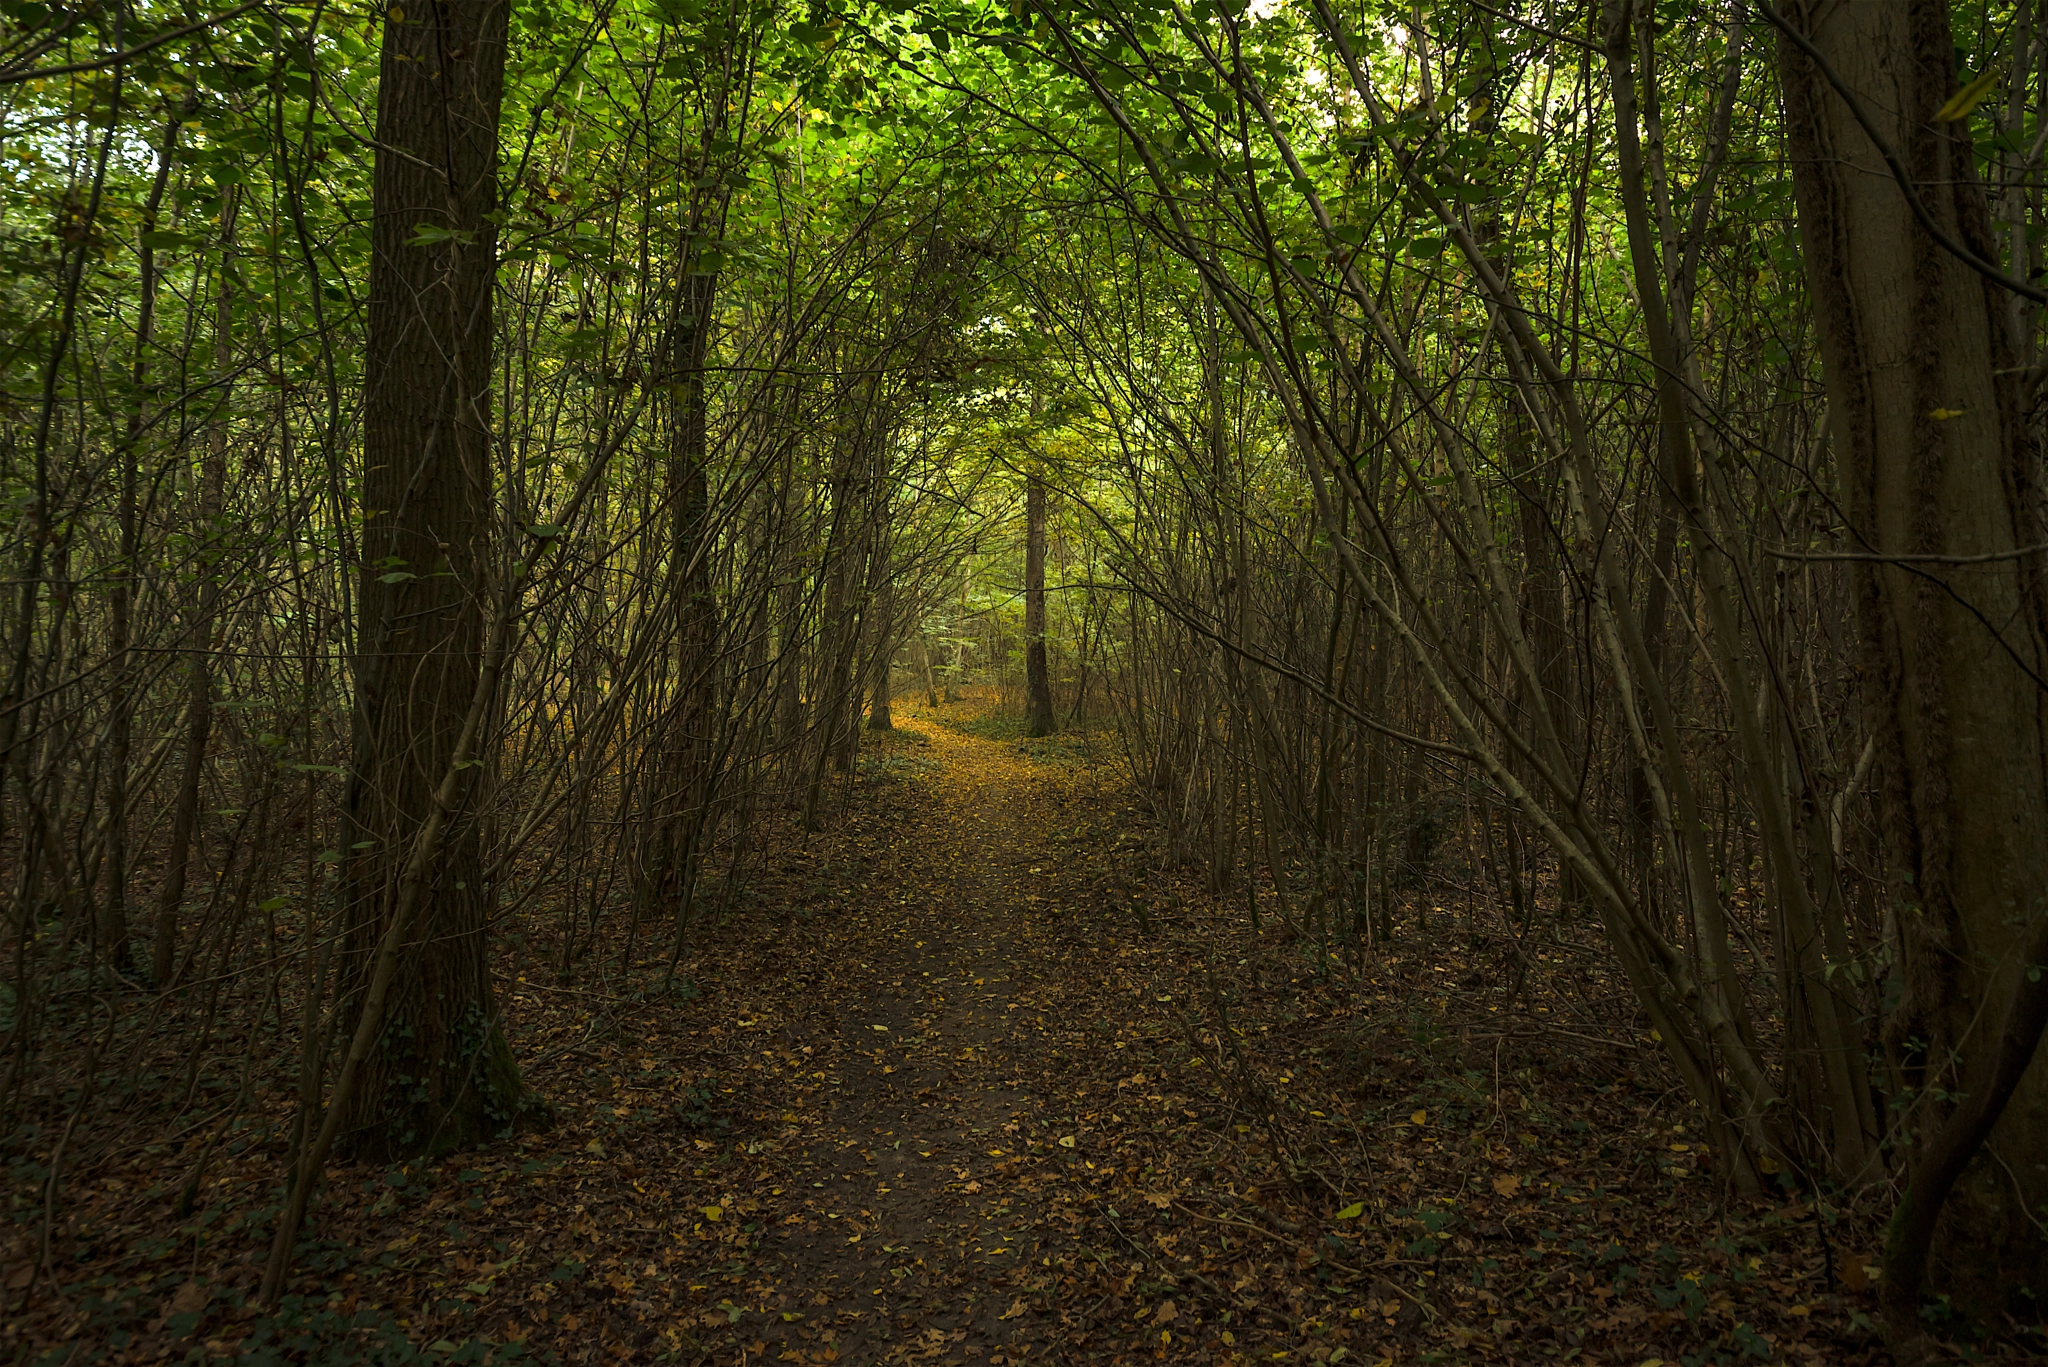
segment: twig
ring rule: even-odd
[[[120,64],[170,42],[228,21],[261,6],[267,0],[249,0],[236,8],[158,35],[133,46],[92,60],[53,67],[0,72],[0,85],[20,83],[37,79],[97,70]]]
[[[2008,550],[1971,555],[1954,555],[1927,553],[1889,553],[1875,552],[1805,553],[1766,547],[1766,553],[1777,559],[1801,562],[1863,562],[1909,564],[1942,564],[1963,565],[1991,563],[2022,558],[2048,551],[2048,541]]]

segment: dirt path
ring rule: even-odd
[[[823,1103],[822,1130],[834,1135],[788,1157],[779,1174],[804,1202],[765,1243],[767,1266],[785,1286],[807,1292],[807,1319],[773,1324],[763,1340],[780,1353],[822,1348],[854,1361],[971,1355],[993,1363],[1024,1359],[1060,1337],[1029,1305],[1036,1278],[1076,1246],[1052,1228],[1053,1205],[1034,1170],[1074,1159],[1073,1135],[1051,1133],[1046,1122],[1072,1105],[1020,1066],[1037,1049],[1057,963],[1040,955],[1047,854],[1031,837],[1036,768],[1006,746],[912,719],[905,727],[924,742],[936,767],[923,822],[862,871],[871,906],[835,937],[837,950],[863,958],[839,965],[838,981],[868,986],[792,1031],[792,1042],[818,1048],[829,1031],[842,1061]]]
[[[1336,963],[1268,917],[1253,925],[1240,890],[1218,898],[1162,857],[1156,831],[1108,766],[1090,771],[914,716],[874,748],[842,819],[802,849],[781,847],[753,881],[760,900],[693,952],[702,1000],[646,1003],[539,1085],[585,1098],[578,1127],[528,1141],[555,1166],[533,1193],[521,1237],[468,1236],[502,1253],[445,1277],[451,1292],[494,1265],[526,1302],[466,1321],[579,1364],[658,1360],[707,1367],[776,1363],[942,1364],[1303,1363],[1734,1361],[1761,1351],[1760,1327],[1808,1361],[1868,1360],[1804,1208],[1718,1209],[1698,1160],[1693,1115],[1660,1111],[1663,1082],[1599,1052],[1574,1055],[1543,1033],[1556,993],[1518,1016],[1533,1045],[1510,1044],[1515,996],[1455,943]]]
[[[1874,1361],[1867,1290],[1841,1289],[1829,1261],[1855,1253],[1803,1203],[1742,1208],[1723,1201],[1698,1154],[1696,1115],[1666,1107],[1668,1080],[1623,1049],[1585,1048],[1586,1021],[1550,1030],[1601,972],[1593,955],[1519,994],[1468,945],[1405,943],[1336,962],[1268,916],[1253,924],[1242,892],[1206,895],[1114,775],[1061,761],[1067,738],[1035,751],[959,732],[980,725],[967,707],[874,740],[831,828],[804,840],[787,812],[766,812],[728,917],[693,929],[678,978],[660,932],[607,923],[612,937],[563,976],[544,936],[560,923],[543,896],[507,938],[503,999],[527,1078],[556,1105],[554,1126],[401,1170],[337,1162],[283,1311],[265,1320],[251,1301],[267,1247],[289,1097],[274,1097],[269,1141],[223,1143],[193,1209],[173,1205],[207,1138],[103,1176],[104,1196],[66,1230],[67,1301],[0,1324],[11,1361],[150,1364],[204,1354],[221,1361],[668,1363],[694,1367],[794,1364],[1297,1363]]]

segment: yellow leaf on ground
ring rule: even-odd
[[[1339,1220],[1350,1220],[1360,1218],[1364,1211],[1364,1202],[1360,1200],[1347,1206],[1336,1213],[1333,1218]]]
[[[1521,1184],[1522,1179],[1518,1175],[1510,1174],[1500,1174],[1493,1178],[1491,1185],[1495,1193],[1503,1197],[1510,1197],[1516,1194]]]
[[[1014,1299],[1012,1304],[1007,1311],[998,1316],[999,1320],[1005,1321],[1020,1318],[1026,1313],[1027,1308],[1022,1298],[1018,1297]]]
[[[1418,1126],[1423,1125],[1427,1122],[1428,1114],[1427,1110],[1417,1110],[1410,1116],[1410,1122]]]
[[[701,1208],[701,1213],[705,1220],[715,1222],[722,1218],[723,1210],[721,1206],[713,1205]]]

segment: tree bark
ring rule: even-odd
[[[159,277],[152,241],[183,121],[183,110],[168,117],[158,152],[157,167],[141,219],[138,250],[140,303],[130,378],[131,392],[119,457],[118,529],[119,562],[111,593],[109,655],[115,664],[110,726],[112,755],[109,791],[108,842],[109,883],[100,926],[100,944],[116,971],[125,974],[133,969],[127,909],[129,867],[128,816],[134,710],[134,663],[131,659],[133,607],[139,578],[138,451],[144,427],[145,390],[154,338]]]
[[[869,730],[882,731],[893,730],[892,704],[893,662],[896,647],[894,586],[885,563],[878,568],[879,585],[876,597],[875,641],[870,684],[870,703],[867,725]]]
[[[185,666],[186,698],[184,754],[174,804],[164,880],[159,890],[152,943],[151,980],[160,990],[171,987],[176,963],[179,921],[198,822],[206,756],[210,740],[213,708],[210,653],[221,588],[213,553],[217,553],[224,493],[227,435],[222,417],[212,424],[201,472],[194,544],[202,548],[195,570],[200,583],[189,631]],[[239,198],[238,187],[230,187],[222,211],[222,240],[216,308],[216,369],[225,374],[232,340],[230,265]],[[229,388],[223,379],[220,402],[224,414]]]
[[[669,390],[665,413],[671,517],[667,592],[674,596],[677,614],[676,693],[663,710],[655,769],[648,787],[644,902],[669,906],[681,945],[702,861],[702,835],[713,787],[712,734],[716,697],[714,678],[718,616],[711,585],[710,505],[707,457],[707,399],[705,373],[718,281],[718,273],[697,268],[694,248],[684,246],[685,271],[677,286],[676,312],[663,347],[662,364]],[[685,244],[694,243],[708,218],[703,205],[692,212]],[[722,226],[723,196],[710,204],[709,219]]]
[[[1042,478],[1034,472],[1027,479],[1026,504],[1025,621],[1027,693],[1026,728],[1033,738],[1051,734],[1057,726],[1050,686],[1049,669],[1045,642],[1046,622],[1045,565],[1046,549],[1046,495]]]
[[[1911,1088],[1909,1172],[1885,1267],[1888,1328],[1902,1357],[1919,1353],[1918,1291],[1933,1247],[1931,1286],[1981,1315],[1995,1314],[2021,1287],[2048,1282],[2048,1256],[2027,1212],[2048,1197],[2048,1071],[2037,1057],[2018,1067],[2003,1114],[1970,1116],[1991,1098],[1984,1059],[2014,1056],[2006,1022],[2039,1021],[2024,1010],[2028,946],[2048,909],[2048,782],[2044,782],[2043,561],[2011,551],[2043,541],[2038,449],[2024,411],[2008,293],[1945,247],[1915,219],[1910,192],[1944,233],[1987,262],[1999,257],[1966,123],[1934,118],[1956,89],[1949,13],[1942,0],[1877,0],[1831,7],[1803,0],[1779,18],[1814,49],[1781,35],[1779,53],[1801,234],[1819,337],[1851,551],[1878,556],[2007,556],[1971,566],[1862,560],[1850,566],[1862,640],[1862,691],[1877,749],[1877,793],[1888,858],[1902,996],[1885,1036]],[[1958,1161],[1952,1119],[1989,1131],[1980,1153]],[[1905,168],[1903,188],[1849,98]],[[1962,1112],[1952,1118],[1942,1096],[1963,1096]]]
[[[446,825],[436,857],[415,894],[420,904],[388,987],[379,1046],[365,1053],[342,1128],[348,1148],[373,1160],[446,1151],[501,1133],[535,1104],[510,1055],[490,984],[481,844],[472,813],[437,806],[480,680],[493,486],[490,373],[495,256],[496,158],[508,15],[504,0],[446,0],[386,21],[380,70],[364,438],[364,564],[360,567],[353,763],[344,800],[347,985],[362,1015],[378,950],[399,911],[408,853],[428,824]]]

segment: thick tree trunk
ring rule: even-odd
[[[1025,619],[1027,695],[1026,724],[1029,735],[1036,737],[1051,734],[1057,727],[1051,692],[1045,639],[1046,625],[1045,561],[1046,551],[1046,495],[1042,479],[1035,473],[1028,477],[1026,499]]]
[[[1927,1230],[1938,1249],[1931,1283],[1979,1313],[1993,1314],[2019,1287],[2048,1285],[2048,1255],[2027,1211],[2048,1198],[2048,1067],[2034,1056],[1936,1222],[1946,1184],[1935,1160],[1953,1161],[1953,1118],[1940,1097],[1965,1094],[1965,1113],[1989,1095],[1983,1060],[1993,1057],[2023,989],[2029,943],[2048,909],[2048,783],[2044,783],[2042,560],[2012,551],[2043,542],[2038,453],[2023,411],[2009,294],[1930,235],[1836,82],[1848,90],[1904,168],[1914,194],[1946,236],[1988,262],[1999,258],[1965,123],[1934,118],[1956,88],[1950,19],[1943,0],[1868,0],[1854,5],[1794,4],[1785,18],[1827,65],[1782,35],[1779,48],[1802,239],[1825,371],[1830,423],[1852,551],[1877,556],[2001,556],[1971,565],[1861,561],[1851,566],[1863,645],[1862,686],[1878,754],[1877,791],[1889,861],[1902,997],[1886,1036],[1913,1094],[1907,1184],[1884,1277],[1895,1344],[1912,1352],[1925,1248],[1900,1235]]]
[[[344,806],[349,987],[361,1012],[376,950],[399,905],[406,858],[446,785],[480,679],[493,477],[490,391],[497,140],[508,14],[504,0],[444,0],[386,21],[380,76],[365,402],[364,561],[360,576],[354,750]],[[343,1125],[350,1149],[374,1159],[446,1151],[501,1133],[533,1104],[506,1044],[490,983],[481,846],[472,812],[440,813],[447,829],[384,1002],[380,1047],[368,1051]]]

